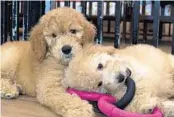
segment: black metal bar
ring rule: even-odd
[[[172,54],[174,54],[174,22],[173,24],[173,28],[172,41]]]
[[[60,1],[57,1],[57,7],[60,7]]]
[[[147,41],[147,21],[145,19],[143,22],[143,40],[146,41]],[[145,12],[146,8],[145,10],[146,2],[147,1],[142,1],[143,4],[142,9],[142,14],[145,15],[146,15]]]
[[[55,9],[57,6],[56,5],[56,1],[51,1],[51,9]]]
[[[159,29],[159,40],[163,39],[162,38],[163,28],[163,24],[164,23],[160,22]],[[164,16],[165,10],[165,6],[163,5],[161,5],[161,16]]]
[[[172,53],[174,56],[174,21],[173,23],[173,28],[172,41]],[[173,16],[174,18],[174,4],[172,5],[171,6],[171,16]]]
[[[70,1],[65,1],[65,6],[70,6]]]
[[[1,44],[5,42],[5,34],[6,34],[5,29],[6,25],[5,27],[6,24],[5,21],[6,21],[5,17],[1,17]],[[6,13],[5,12],[6,3],[7,2],[3,1],[1,3],[1,15],[4,16],[5,16]]]
[[[92,2],[90,0],[89,5],[89,16],[93,15],[92,14]]]
[[[23,40],[27,40],[29,27],[29,7],[30,1],[24,1],[23,10],[24,8],[23,15],[23,36],[22,34],[23,37],[22,38]]]
[[[110,2],[107,1],[106,4],[106,16],[109,16],[110,12],[109,11],[110,6],[109,8]],[[107,33],[110,33],[110,26],[111,22],[112,21],[108,20],[108,27],[107,25],[108,29],[107,27]]]
[[[40,1],[31,1],[29,7],[30,5],[29,12],[30,10],[29,17],[29,29],[30,31],[31,27],[35,25],[38,21],[40,17],[40,12],[37,11],[40,11]]]
[[[133,11],[132,26],[132,44],[137,44],[138,42],[138,36],[139,22],[139,17],[140,5],[140,1],[134,1],[133,6]]]
[[[12,37],[12,1],[9,1],[8,4],[8,9],[7,7],[8,11],[7,13],[8,15],[8,30],[10,38],[11,41]]]
[[[98,1],[97,15],[97,38],[96,43],[98,44],[102,44],[103,38],[103,1]]]
[[[76,7],[76,3],[77,2],[73,1],[73,6],[74,10]]]
[[[154,5],[153,9],[154,7],[153,18],[153,45],[156,47],[158,47],[159,41],[159,20],[160,22],[159,13],[160,5],[160,1],[154,1],[153,7]]]
[[[128,6],[126,2],[124,2],[124,7],[123,20],[123,35],[122,36],[126,43],[126,24],[127,26],[126,17],[126,10],[127,6]]]
[[[14,41],[15,40],[19,40],[19,23],[18,25],[19,21],[19,1],[12,1],[12,36],[11,40]]]
[[[86,1],[82,1],[81,4],[82,8],[82,12],[86,17]]]
[[[121,2],[120,1],[116,1],[116,5],[114,6],[116,6],[115,11],[115,35],[114,46],[115,48],[119,48],[120,44],[120,28],[121,14]]]
[[[109,12],[110,9],[110,5],[109,7],[110,3],[110,2],[107,1],[106,4],[106,15],[108,15],[109,17],[110,11]]]
[[[44,1],[40,1],[40,17],[45,14],[45,2]]]
[[[154,1],[151,1],[151,16],[153,16],[154,10],[154,6],[153,8]]]

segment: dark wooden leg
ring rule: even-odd
[[[169,29],[168,36],[171,36],[171,23],[169,23]]]
[[[116,1],[116,5],[115,12],[116,16],[115,14],[115,33],[114,46],[115,48],[119,48],[120,44],[120,26],[121,12],[121,5],[120,1]]]
[[[139,17],[140,5],[140,1],[134,1],[133,11],[132,26],[132,44],[137,44],[138,42],[138,36],[139,22]]]
[[[161,1],[154,1],[153,5],[154,7],[154,8],[153,12],[154,10],[153,15],[153,21],[154,19],[153,24],[153,45],[156,47],[158,47],[159,43],[159,20],[160,22],[159,16],[160,2]]]
[[[110,33],[110,26],[111,20],[108,20],[108,24],[107,33]]]
[[[143,40],[146,41],[147,41],[147,23],[148,22],[144,21],[143,26]]]

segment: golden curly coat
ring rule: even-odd
[[[166,53],[152,46],[143,44],[135,45],[121,49],[115,49],[111,47],[93,46],[88,46],[81,52],[70,62],[65,74],[66,75],[63,81],[64,87],[71,87],[82,90],[92,91],[106,93],[110,93],[115,96],[119,99],[125,94],[126,88],[125,83],[125,79],[130,75],[130,71],[132,72],[131,77],[136,83],[136,91],[135,96],[132,101],[125,110],[133,112],[147,113],[151,112],[153,108],[157,105],[162,108],[165,113],[165,117],[174,117],[174,102],[169,99],[174,96],[174,56]]]
[[[85,44],[92,43],[94,39],[95,35],[95,28],[92,24],[88,22],[82,14],[73,9],[64,7],[66,8],[58,8],[51,11],[42,16],[39,21],[37,25],[33,28],[30,34],[29,41],[9,42],[6,43],[1,46],[1,90],[0,88],[2,98],[14,98],[18,96],[20,92],[27,95],[32,96],[36,96],[38,101],[42,104],[50,108],[60,115],[64,117],[79,117],[83,115],[83,117],[91,117],[95,116],[91,105],[87,102],[82,100],[78,97],[66,93],[66,89],[62,86],[61,82],[64,75],[64,70],[70,61],[78,52]]]

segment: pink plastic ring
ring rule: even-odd
[[[127,112],[118,108],[114,105],[111,103],[114,103],[116,100],[113,96],[105,94],[98,93],[94,92],[80,91],[75,89],[69,88],[68,87],[67,92],[71,94],[75,94],[81,97],[81,99],[85,100],[94,101],[98,101],[98,107],[100,110],[102,112],[109,117],[163,117],[163,115],[159,108],[155,107],[152,113],[153,114],[141,114],[137,113]]]
[[[100,110],[102,112],[109,117],[163,117],[163,115],[159,108],[155,107],[152,113],[153,114],[143,114],[128,112],[120,109],[113,105],[114,104],[108,103],[109,101],[108,102],[107,97],[101,97],[98,102],[98,107]]]

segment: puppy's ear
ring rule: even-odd
[[[93,42],[96,34],[96,27],[91,23],[87,21],[86,20],[84,31],[85,29],[84,34],[84,42],[91,42],[89,43]]]
[[[36,57],[40,62],[44,59],[46,52],[46,42],[44,38],[43,31],[43,26],[41,24],[37,24],[32,30],[30,33],[30,38],[31,46],[34,52]]]

